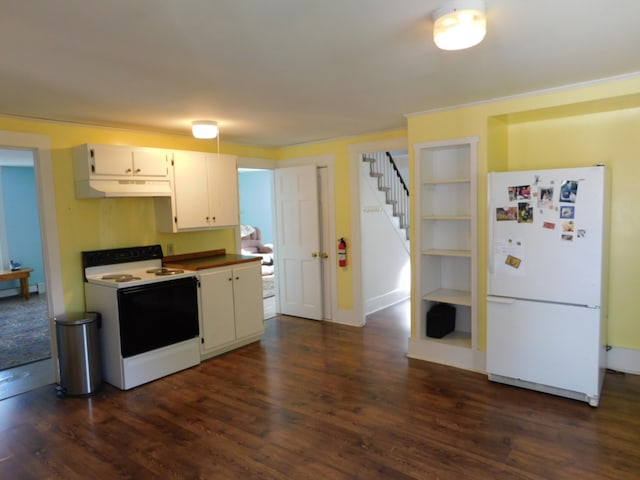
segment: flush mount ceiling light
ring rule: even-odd
[[[192,133],[195,138],[200,139],[212,139],[217,137],[219,132],[217,122],[213,121],[199,120],[201,121],[192,121]]]
[[[482,41],[486,32],[486,18],[485,14],[486,8],[484,0],[452,0],[433,12],[434,28],[434,42],[442,50],[459,50],[468,48],[476,45]]]

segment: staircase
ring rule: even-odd
[[[409,190],[399,171],[397,166],[389,152],[364,153],[362,157],[363,162],[369,163],[369,175],[377,180],[378,190],[384,193],[386,203],[392,207],[392,215],[398,219],[400,229],[404,230],[404,237],[409,241]]]

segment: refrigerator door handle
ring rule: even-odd
[[[492,296],[491,295],[487,296],[487,298],[488,303],[489,302],[505,304],[512,304],[516,302],[516,298]]]

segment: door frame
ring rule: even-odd
[[[352,324],[362,326],[366,325],[366,320],[363,290],[363,260],[361,255],[362,245],[360,191],[360,166],[362,154],[367,153],[394,150],[408,150],[408,138],[400,138],[352,144],[348,145],[349,157],[349,165],[351,229],[351,240],[354,247],[351,254],[352,268],[353,302]]]
[[[329,216],[328,220],[329,230],[328,238],[335,238],[335,205],[334,178],[335,156],[331,154],[322,155],[284,160],[279,161],[249,157],[238,157],[237,162],[237,168],[247,168],[275,170],[277,168],[285,168],[294,166],[311,165],[327,168],[327,182],[329,191],[327,193],[328,208]],[[352,324],[341,320],[343,316],[338,309],[337,304],[336,271],[336,262],[330,259],[336,259],[336,246],[335,242],[329,242],[327,249],[329,256],[327,272],[329,276],[331,302],[331,311],[324,313],[324,320],[334,322]],[[240,236],[238,227],[237,241],[238,251],[240,251]],[[277,235],[274,238],[274,250],[278,252]],[[272,201],[273,210],[275,215],[275,207],[273,195]],[[279,294],[275,296],[279,302]],[[279,303],[277,308],[279,311]]]
[[[50,137],[45,135],[6,131],[0,131],[0,147],[33,151],[40,221],[41,239],[49,315],[52,317],[64,313],[64,296],[62,286],[62,278],[54,186]],[[52,381],[59,381],[57,362],[58,357],[54,324],[50,321],[50,333],[53,369],[52,376]]]

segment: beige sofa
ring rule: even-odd
[[[248,225],[241,225],[241,246],[243,255],[256,256],[260,256],[262,259],[262,276],[274,274],[274,264],[273,249],[272,245],[263,243],[260,228],[256,226]]]

